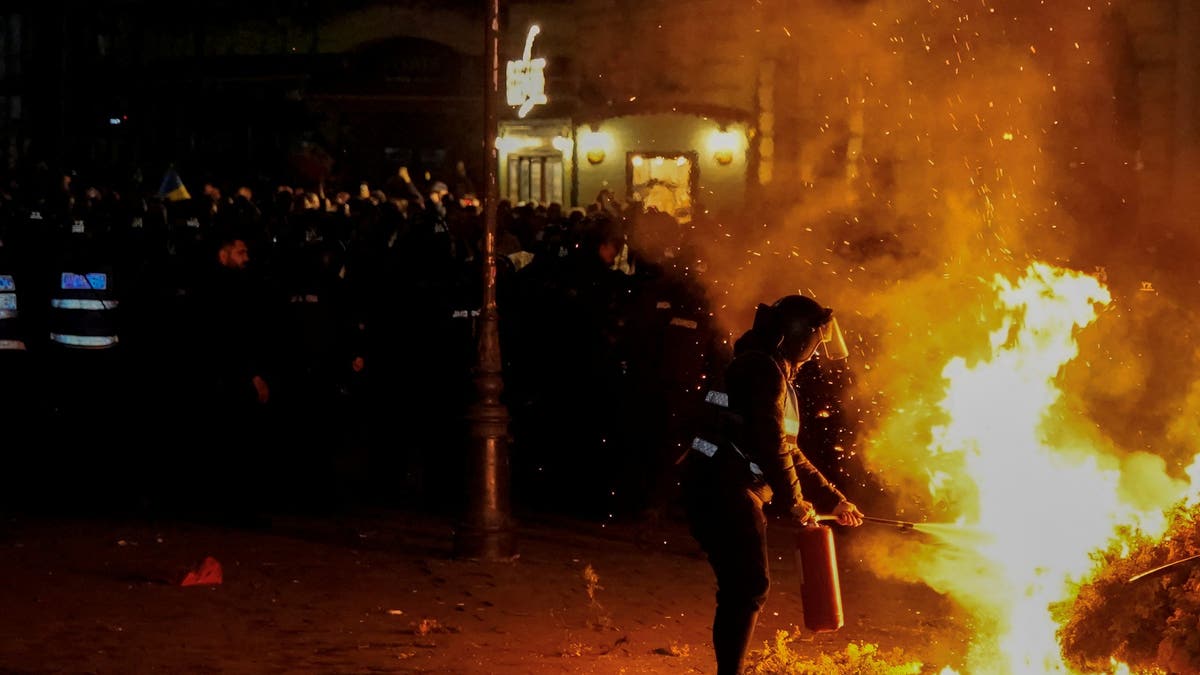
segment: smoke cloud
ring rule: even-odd
[[[795,291],[812,295],[836,310],[854,356],[845,370],[826,373],[839,390],[845,454],[866,462],[903,514],[937,515],[928,499],[926,458],[930,428],[941,422],[934,405],[945,389],[939,371],[951,357],[978,358],[989,349],[987,333],[995,328],[993,276],[1016,277],[1032,261],[1042,261],[1100,276],[1115,296],[1098,321],[1080,334],[1082,354],[1061,373],[1068,399],[1063,405],[1090,418],[1097,449],[1120,456],[1138,451],[1163,458],[1165,471],[1178,479],[1193,454],[1199,392],[1191,376],[1199,356],[1189,343],[1198,283],[1186,261],[1198,247],[1166,213],[1155,231],[1138,230],[1139,198],[1137,67],[1122,3],[1067,0],[1038,3],[996,0],[836,2],[764,2],[756,4],[766,49],[797,59],[799,81],[774,92],[778,107],[800,109],[802,156],[779,159],[774,182],[763,192],[764,212],[787,204],[784,222],[752,215],[696,225],[693,232],[720,319],[733,336],[749,324],[754,305]]]

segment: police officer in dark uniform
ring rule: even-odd
[[[22,446],[22,439],[36,438],[30,415],[33,410],[30,388],[32,372],[28,347],[30,340],[20,314],[28,296],[25,276],[19,273],[14,259],[20,252],[14,253],[10,218],[0,222],[0,374],[0,409],[3,420],[0,424],[0,459],[6,466],[5,476],[0,479],[0,504],[6,503],[9,497],[24,497],[15,493],[29,481],[25,463],[34,448]]]
[[[20,325],[27,336],[44,336],[48,303],[45,293],[52,270],[55,251],[59,249],[59,227],[66,214],[54,203],[43,195],[33,195],[19,212],[4,234],[5,246],[10,251],[7,263],[21,289],[18,293],[22,305],[20,311]],[[26,341],[26,348],[36,354],[43,345],[43,340]]]
[[[14,260],[15,256],[12,252],[13,244],[10,235],[10,224],[6,221],[0,223],[0,358],[6,358],[5,355],[27,351],[27,337],[19,315],[22,305],[18,300],[18,290],[24,291],[24,287],[18,289],[18,281],[17,266]]]
[[[795,444],[800,424],[799,407],[792,380],[823,344],[826,359],[845,358],[845,345],[831,310],[806,297],[790,294],[770,306],[759,304],[752,329],[736,341],[734,358],[725,373],[724,390],[710,390],[705,399],[714,407],[714,424],[693,440],[685,471],[684,497],[692,533],[706,553],[717,578],[717,606],[713,624],[713,638],[719,675],[739,674],[756,621],[767,594],[769,582],[764,504],[774,502],[800,523],[809,523],[815,516],[814,506],[802,494],[798,473],[811,475],[838,503],[832,511],[842,525],[855,526],[862,524],[862,513],[808,461]]]
[[[279,401],[285,417],[289,446],[296,449],[286,466],[293,472],[287,478],[304,488],[296,494],[284,495],[295,500],[311,500],[313,506],[326,497],[305,488],[315,487],[330,476],[338,434],[343,424],[345,394],[355,358],[361,356],[357,326],[347,294],[339,246],[314,241],[291,253],[292,259],[286,268],[283,316],[285,329],[280,351],[285,362],[280,369]]]
[[[548,366],[554,369],[547,377],[548,411],[561,426],[554,430],[550,450],[557,453],[567,438],[575,445],[577,451],[561,454],[556,458],[563,473],[549,477],[573,492],[563,497],[576,503],[585,515],[595,516],[611,513],[611,493],[623,480],[618,445],[621,374],[616,344],[619,333],[618,302],[627,283],[627,275],[612,268],[625,242],[619,222],[604,216],[592,219],[583,235],[581,245],[569,255],[560,271],[562,284],[556,301],[553,334],[559,336],[558,353],[549,354]],[[574,361],[570,368],[561,367]]]
[[[113,258],[107,239],[107,225],[103,214],[88,210],[74,213],[66,224],[68,235],[52,279],[49,322],[51,342],[68,351],[62,353],[76,354],[83,350],[94,350],[114,353],[120,341],[117,314],[119,303],[116,294]],[[89,363],[99,363],[100,356]]]
[[[80,481],[67,495],[89,499],[106,492],[109,499],[123,493],[124,485],[114,489],[113,479],[124,474],[130,460],[118,415],[122,412],[126,384],[122,341],[121,286],[108,236],[110,228],[105,210],[92,200],[78,202],[61,223],[58,254],[48,279],[49,300],[46,315],[49,397],[59,421],[51,427],[64,435],[62,439],[73,475],[63,477]],[[123,448],[121,453],[108,454],[101,451],[104,446]]]
[[[620,342],[625,375],[623,445],[628,449],[626,495],[620,498],[617,508],[633,506],[641,512],[644,525],[651,529],[660,521],[668,505],[678,501],[676,466],[690,445],[696,416],[704,406],[708,374],[716,371],[718,362],[728,362],[721,336],[712,319],[708,298],[692,264],[681,257],[682,232],[678,223],[669,215],[652,211],[638,217],[631,242],[634,267],[630,295],[623,308],[624,323]]]
[[[50,199],[47,190],[34,189],[25,203],[15,208],[0,227],[0,288],[5,297],[0,297],[0,315],[7,317],[0,321],[0,341],[5,346],[0,351],[0,389],[4,391],[0,405],[5,441],[0,441],[0,453],[10,464],[8,473],[14,480],[9,487],[25,494],[12,493],[14,497],[25,501],[34,496],[52,494],[36,478],[42,468],[40,454],[19,446],[18,438],[45,438],[46,391],[52,380],[42,373],[46,362],[46,322],[49,306],[45,288],[53,266],[53,253],[57,248],[57,226],[65,215],[65,201]],[[14,466],[15,460],[24,460],[24,466]]]

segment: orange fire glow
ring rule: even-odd
[[[1096,564],[1090,554],[1111,542],[1119,526],[1132,526],[1157,537],[1165,525],[1163,510],[1188,494],[1188,483],[1167,477],[1164,464],[1139,454],[1124,458],[1079,413],[1067,408],[1059,382],[1063,368],[1079,355],[1077,338],[1112,299],[1097,278],[1035,262],[1015,282],[997,274],[992,284],[997,300],[993,314],[979,317],[994,326],[988,337],[991,349],[970,359],[955,355],[942,369],[944,396],[935,404],[942,421],[932,428],[923,463],[930,492],[959,527],[947,529],[939,545],[922,545],[900,560],[893,556],[878,564],[907,567],[908,573],[951,596],[975,616],[975,637],[966,661],[968,673],[1071,673],[1062,661],[1050,605],[1072,596],[1073,588]],[[1156,485],[1152,499],[1139,484]],[[875,445],[874,453],[886,454],[886,448]]]
[[[792,2],[755,3],[788,19],[772,31],[807,77],[806,86],[774,94],[801,119],[817,123],[796,157],[776,151],[778,200],[793,204],[786,224],[768,226],[765,218],[720,217],[694,226],[716,313],[732,335],[749,323],[755,303],[801,291],[836,309],[851,342],[852,359],[844,371],[823,370],[841,396],[826,418],[839,434],[836,447],[852,497],[868,502],[870,485],[857,470],[860,461],[900,510],[874,515],[946,522],[914,538],[863,528],[845,539],[844,559],[861,560],[881,575],[919,581],[954,598],[971,616],[972,643],[961,669],[972,674],[1065,672],[1049,607],[1093,571],[1092,555],[1128,524],[1159,537],[1165,509],[1189,489],[1185,475],[1200,429],[1200,384],[1189,381],[1200,356],[1187,329],[1165,335],[1148,329],[1155,320],[1193,326],[1199,292],[1191,266],[1196,247],[1192,236],[1135,227],[1143,210],[1171,221],[1168,204],[1139,202],[1139,188],[1152,174],[1139,157],[1137,123],[1124,105],[1137,102],[1138,66],[1119,40],[1139,36],[1119,2],[818,2],[798,15]],[[1132,285],[1153,275],[1161,291],[1130,297]],[[1033,260],[1098,271],[1095,278]],[[1102,266],[1111,272],[1113,301]]]

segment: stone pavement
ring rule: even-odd
[[[529,514],[520,523],[520,555],[510,563],[485,563],[450,559],[452,532],[450,521],[410,513],[374,510],[320,518],[275,518],[266,529],[244,530],[190,523],[61,518],[7,517],[0,526],[0,672],[192,673],[221,672],[365,673],[370,672],[483,673],[679,673],[712,671],[710,632],[713,584],[711,572],[681,523],[669,523],[648,538],[631,525],[589,523]],[[952,606],[928,589],[876,579],[849,566],[842,569],[848,625],[841,632],[807,637],[804,648],[841,650],[849,640],[866,640],[887,648],[899,646],[934,663],[961,648]],[[756,643],[803,622],[785,528],[773,528],[774,586],[756,636]],[[208,555],[222,563],[222,585],[180,587],[185,572]]]

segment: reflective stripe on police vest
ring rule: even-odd
[[[0,320],[17,318],[18,314],[18,301],[15,293],[0,293]]]
[[[108,284],[108,275],[104,273],[96,272],[84,274],[83,275],[67,272],[61,273],[60,288],[66,290],[107,290]]]
[[[709,457],[713,457],[718,450],[718,446],[706,440],[699,437],[693,439],[691,447],[696,450]]]
[[[707,392],[705,398],[705,402],[725,408],[729,408],[729,398],[727,393],[713,390]]]
[[[672,307],[671,303],[666,301],[660,301],[656,303],[656,309],[671,309]]]
[[[119,305],[117,300],[78,299],[71,298],[52,298],[50,307],[58,309],[75,310],[101,311],[115,308]]]
[[[0,340],[0,351],[25,350],[26,346],[24,342],[20,340]]]
[[[119,341],[117,336],[86,336],[52,333],[49,338],[54,342],[68,346],[88,348],[104,348],[116,345]]]
[[[698,328],[698,323],[695,321],[678,317],[674,317],[670,320],[669,324],[694,330]]]

